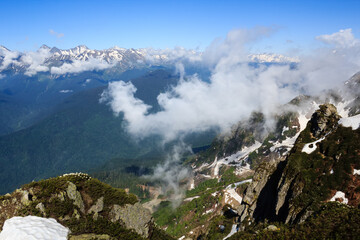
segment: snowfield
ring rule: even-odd
[[[24,217],[14,217],[9,219],[4,222],[3,230],[0,234],[0,240],[67,240],[69,229],[65,227],[58,223],[55,219],[49,218],[44,218],[33,216],[28,216]]]
[[[344,118],[342,118],[339,120],[339,124],[343,125],[345,127],[351,127],[353,131],[354,130],[357,130],[359,128],[360,124],[360,114],[350,117]]]

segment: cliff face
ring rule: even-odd
[[[279,221],[287,223],[297,223],[302,222],[315,211],[319,209],[321,203],[331,200],[336,200],[358,208],[360,202],[359,200],[360,176],[355,173],[360,167],[360,145],[355,143],[360,143],[360,129],[348,128],[338,124],[340,117],[332,104],[324,104],[314,113],[305,130],[301,132],[296,141],[295,145],[286,159],[262,164],[257,169],[252,182],[246,190],[242,204],[238,209],[241,221],[245,220],[258,222],[266,219],[270,221]]]
[[[31,215],[55,219],[60,223],[70,229],[71,233],[70,239],[91,239],[95,236],[101,239],[154,239],[154,234],[159,235],[155,228],[151,214],[148,210],[142,207],[135,195],[127,194],[124,190],[113,188],[85,174],[70,174],[59,177],[28,184],[10,194],[0,197],[0,225],[1,229],[6,220],[14,216],[24,216]]]

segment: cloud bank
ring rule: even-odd
[[[231,31],[224,40],[215,40],[201,56],[201,62],[207,64],[212,71],[209,83],[202,81],[197,75],[187,76],[180,80],[178,85],[166,92],[158,95],[157,99],[162,110],[156,113],[149,113],[150,107],[134,97],[136,89],[131,83],[117,82],[110,83],[108,88],[101,97],[101,101],[108,102],[115,114],[123,113],[129,132],[141,138],[153,134],[160,134],[166,142],[188,133],[202,131],[214,127],[227,131],[234,124],[249,117],[253,111],[262,111],[269,120],[273,113],[277,111],[279,105],[284,104],[300,94],[317,94],[324,90],[341,86],[343,82],[360,69],[360,46],[350,30],[342,30],[337,33],[316,37],[328,46],[318,49],[308,56],[300,56],[300,61],[294,69],[286,65],[276,65],[255,67],[248,65],[248,56],[252,43],[272,33],[274,29],[262,28]]]
[[[77,73],[85,71],[102,70],[113,66],[113,64],[108,63],[104,61],[101,59],[94,58],[90,58],[86,61],[78,60],[74,60],[70,63],[65,63],[63,64],[59,67],[51,67],[51,71],[50,69],[51,74],[58,74],[58,75],[70,73]]]

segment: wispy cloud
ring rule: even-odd
[[[354,73],[360,69],[360,55],[359,46],[353,43],[359,41],[355,39],[347,41],[347,47],[336,47],[336,51],[332,48],[324,48],[318,49],[308,56],[302,56],[297,68],[293,69],[288,66],[263,66],[256,68],[248,65],[249,48],[254,41],[271,34],[272,29],[261,28],[248,30],[235,30],[230,32],[224,40],[217,40],[202,54],[202,62],[206,62],[212,70],[210,82],[205,82],[197,76],[187,76],[169,91],[159,94],[157,99],[162,110],[156,113],[149,113],[149,106],[133,96],[137,89],[130,83],[118,82],[111,83],[108,88],[103,94],[101,100],[108,101],[115,114],[124,113],[124,117],[128,123],[128,131],[136,136],[143,137],[153,134],[161,134],[166,141],[175,139],[184,134],[206,130],[213,127],[217,127],[225,131],[238,121],[247,119],[253,111],[262,111],[268,119],[278,110],[278,106],[287,102],[299,94],[317,94],[324,90],[339,86]],[[345,35],[350,39],[348,31]],[[338,34],[332,34],[331,36],[338,36]],[[329,39],[328,43],[334,44]],[[179,72],[184,72],[181,67]],[[340,35],[344,32],[340,31]]]
[[[316,37],[316,39],[323,42],[327,44],[334,45],[337,47],[341,47],[350,48],[360,44],[360,43],[359,39],[356,39],[352,32],[352,29],[346,29],[342,30],[339,30],[341,31],[332,34],[326,35],[321,35]]]
[[[50,34],[56,36],[57,38],[61,38],[64,37],[64,33],[60,33],[56,32],[52,29],[50,29],[49,32]]]
[[[95,58],[91,58],[86,61],[80,60],[74,60],[70,63],[65,63],[58,67],[51,67],[51,71],[50,69],[51,74],[58,74],[58,75],[70,73],[77,73],[85,71],[100,70],[108,68],[113,66],[113,64],[109,63],[106,62],[100,59]]]
[[[29,65],[28,66],[24,74],[28,76],[32,76],[39,72],[45,72],[49,71],[49,67],[45,65],[44,64],[45,60],[51,55],[49,49],[41,48],[38,51],[34,52],[28,52],[23,55],[20,59],[21,63],[27,65]]]

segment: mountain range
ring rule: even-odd
[[[130,236],[136,239],[192,239],[354,239],[359,235],[360,177],[360,126],[360,73],[355,74],[339,89],[333,89],[313,96],[301,95],[282,105],[271,116],[271,125],[264,112],[256,111],[231,127],[230,131],[221,133],[215,128],[206,132],[190,134],[179,140],[193,148],[193,152],[182,156],[168,168],[171,175],[156,171],[168,167],[169,152],[178,142],[163,143],[160,136],[152,135],[138,140],[126,131],[126,122],[123,115],[115,116],[108,105],[99,101],[109,82],[120,81],[131,82],[137,90],[134,96],[153,108],[148,113],[156,113],[162,109],[157,96],[182,81],[182,72],[172,65],[180,59],[186,66],[187,74],[198,73],[205,84],[210,80],[210,69],[196,63],[203,53],[181,49],[167,50],[113,48],[100,51],[81,46],[66,50],[43,46],[36,52],[16,52],[0,47],[0,165],[0,192],[5,195],[0,197],[0,206],[12,214],[0,216],[1,224],[14,215],[52,216],[76,234],[90,234],[86,240],[106,233],[109,237]],[[257,68],[273,64],[295,68],[298,60],[279,55],[260,54],[249,56],[248,65]],[[145,233],[126,221],[120,220],[127,208],[134,212],[139,223],[144,223]],[[103,184],[92,177],[137,194],[139,198]],[[56,177],[65,173],[79,171],[91,174],[73,174]],[[99,229],[97,223],[105,228]]]

